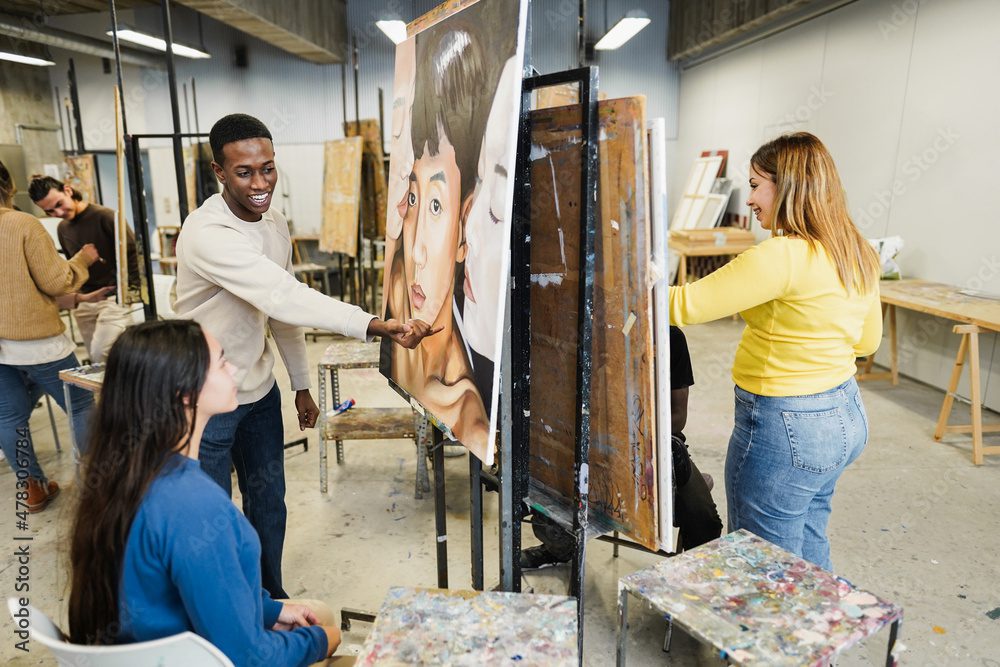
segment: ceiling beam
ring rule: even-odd
[[[343,63],[345,58],[347,39],[346,0],[285,0],[279,3],[272,0],[175,0],[177,2],[304,59],[319,64]]]

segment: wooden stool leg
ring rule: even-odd
[[[953,403],[955,393],[957,390],[961,375],[968,344],[968,334],[963,334],[961,340],[955,363],[949,385],[946,392],[936,428],[934,434],[934,439],[940,441],[945,431]]]
[[[973,437],[973,461],[975,465],[983,465],[983,433],[981,407],[979,353],[978,329],[967,334],[969,339],[969,353],[972,427]]]

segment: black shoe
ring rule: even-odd
[[[565,564],[570,560],[561,560],[553,554],[543,545],[539,545],[521,551],[520,558],[520,566],[522,571],[535,570]]]

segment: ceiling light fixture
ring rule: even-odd
[[[39,58],[25,56],[13,53],[0,51],[0,60],[4,60],[23,64],[39,66],[53,66],[55,62]]]
[[[143,46],[163,52],[166,52],[166,43],[164,39],[129,29],[118,29],[118,40],[125,41]],[[202,59],[211,58],[210,54],[197,49],[179,44],[175,42],[172,46],[172,50],[175,55],[195,59]],[[114,32],[109,30],[105,33],[109,36],[113,36]]]
[[[401,20],[378,20],[375,25],[395,44],[399,44],[407,39],[406,23]]]
[[[633,37],[651,22],[651,19],[640,12],[628,12],[630,13],[617,22],[594,46],[594,50],[616,50]]]

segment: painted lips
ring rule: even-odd
[[[414,284],[410,289],[410,294],[411,300],[415,309],[420,310],[426,301],[426,296],[419,284]]]

